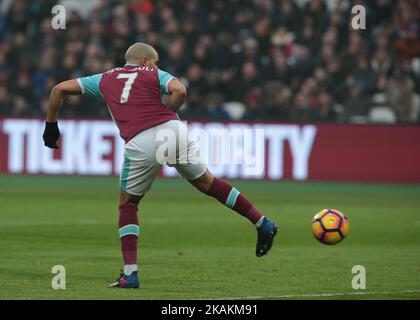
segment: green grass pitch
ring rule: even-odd
[[[0,299],[214,299],[218,298],[259,299],[420,299],[420,185],[380,185],[319,183],[232,181],[235,186],[280,226],[272,251],[266,257],[255,258],[256,231],[247,220],[197,191],[185,181],[157,179],[152,189],[142,202],[139,211],[141,230],[139,245],[139,260],[142,288],[138,290],[108,289],[107,285],[117,277],[122,264],[117,233],[118,178],[87,177],[0,176]],[[327,207],[339,209],[347,214],[350,221],[350,233],[347,239],[335,246],[328,246],[318,243],[311,234],[311,219],[316,212]],[[51,270],[54,265],[63,265],[66,269],[66,290],[55,290],[50,286],[53,275]],[[354,290],[351,286],[353,265],[363,265],[366,269],[366,290]]]

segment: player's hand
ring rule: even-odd
[[[59,130],[57,121],[53,122],[49,122],[47,121],[45,125],[45,129],[43,135],[44,145],[52,149],[58,149],[57,140],[58,140],[60,136],[60,132]]]

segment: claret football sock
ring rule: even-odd
[[[126,269],[131,274],[132,272],[137,270],[137,242],[139,234],[139,226],[137,212],[137,206],[133,204],[125,204],[119,206],[119,234],[124,262],[125,266],[131,266]],[[133,265],[135,265],[136,270],[133,270]]]
[[[232,209],[248,219],[257,227],[259,222],[262,221],[263,215],[251,204],[238,190],[222,180],[215,177],[213,180],[209,190],[208,190],[207,194],[215,198],[228,207]]]

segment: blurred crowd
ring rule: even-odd
[[[60,1],[41,0],[3,0],[0,17],[0,115],[23,116],[37,116],[45,114],[51,89],[60,81],[101,72],[124,64],[124,53],[129,45],[137,41],[146,42],[154,46],[160,54],[159,67],[182,80],[188,87],[188,98],[179,113],[185,119],[241,120],[269,120],[366,122],[376,114],[392,122],[419,122],[420,92],[420,0],[369,0],[365,1],[335,0],[124,0],[61,1],[75,8],[67,11],[66,30],[54,30],[51,26],[51,8]],[[67,98],[61,111],[62,116],[93,117],[107,117],[108,110],[103,103],[87,97],[74,96]],[[352,25],[352,5],[363,5],[366,10],[366,29],[353,30]]]

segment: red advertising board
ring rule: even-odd
[[[319,125],[309,164],[310,179],[319,180],[335,180],[373,182],[420,182],[420,126],[412,126],[398,125],[394,126],[380,125],[326,125]]]
[[[393,126],[377,125],[321,124],[245,123],[188,122],[189,132],[198,132],[211,142],[207,146],[200,145],[200,149],[208,149],[209,157],[219,156],[227,162],[209,161],[208,168],[219,177],[245,179],[345,181],[366,182],[420,183],[420,126],[398,125]],[[60,120],[60,129],[62,134],[60,151],[53,151],[44,147],[42,142],[43,120],[34,119],[0,118],[0,173],[27,174],[92,175],[117,175],[120,171],[124,145],[113,122],[106,120]],[[235,160],[240,153],[252,154],[252,163],[232,163],[232,154]],[[164,166],[161,174],[168,177],[177,175],[174,169]],[[238,137],[238,131],[241,143],[228,143],[234,136]],[[245,141],[247,129],[251,140]]]

